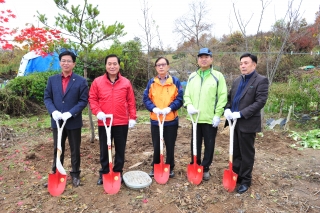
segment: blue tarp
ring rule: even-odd
[[[57,52],[51,53],[44,57],[39,55],[36,52],[32,51],[24,55],[22,58],[17,76],[25,76],[35,72],[36,72],[59,71],[60,69],[59,59],[59,55]],[[77,51],[71,49],[70,51],[74,52],[77,56]],[[68,49],[63,48],[59,51],[62,52]]]
[[[25,69],[25,76],[30,74],[34,72],[45,72],[50,70],[51,71],[56,71],[60,70],[59,59],[59,57],[57,53],[53,53],[52,55],[50,54],[44,57],[40,56],[29,60],[27,65]]]

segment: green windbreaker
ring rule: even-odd
[[[224,77],[221,72],[211,69],[203,71],[199,70],[190,74],[185,91],[184,96],[184,106],[193,105],[195,109],[199,110],[200,112],[198,123],[203,123],[212,124],[213,117],[216,116],[220,117],[224,113],[224,108],[227,102],[227,86]]]

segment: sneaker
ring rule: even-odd
[[[203,180],[208,181],[210,179],[210,175],[209,170],[208,172],[204,172],[203,175]]]
[[[153,168],[149,174],[150,177],[154,177],[154,170]]]
[[[172,170],[171,169],[169,176],[169,178],[173,178],[175,175],[174,171]]]
[[[74,187],[78,187],[80,184],[80,179],[77,177],[73,177],[72,179],[73,185]]]

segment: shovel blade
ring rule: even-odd
[[[233,163],[228,163],[231,164],[229,167],[230,168],[224,170],[223,181],[223,185],[225,189],[229,192],[232,192],[235,188],[237,180],[238,175],[231,170],[233,169],[229,169],[231,168],[232,168],[232,164]]]
[[[67,176],[62,174],[61,174],[57,169],[55,174],[49,174],[48,181],[48,189],[49,193],[53,196],[57,196],[61,195],[64,191],[66,186]]]
[[[200,184],[203,178],[203,166],[197,164],[195,160],[194,163],[187,166],[187,173],[188,181],[193,184],[198,185]]]
[[[103,174],[102,176],[103,180],[103,186],[106,193],[110,194],[114,194],[118,193],[121,187],[121,179],[120,172],[115,172],[111,171],[107,174]]]
[[[154,164],[154,178],[158,184],[164,184],[168,181],[169,177],[170,169],[170,165],[168,164],[164,164],[163,159],[163,155],[160,155],[160,163],[158,164]]]

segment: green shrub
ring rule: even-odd
[[[46,86],[48,78],[59,72],[40,72],[38,73],[34,73],[27,76],[20,76],[10,81],[6,87],[7,88],[12,91],[14,95],[21,97],[25,99],[39,104],[43,104],[44,90]]]
[[[307,72],[305,74],[298,76],[293,75],[289,77],[288,83],[273,83],[271,87],[270,87],[268,100],[265,108],[267,112],[272,113],[276,113],[280,111],[281,105],[282,100],[283,102],[282,108],[283,112],[288,112],[290,106],[294,105],[295,112],[307,112],[312,111],[319,110],[318,107],[320,103],[320,97],[319,93],[320,89],[320,71],[316,71],[312,73]]]

